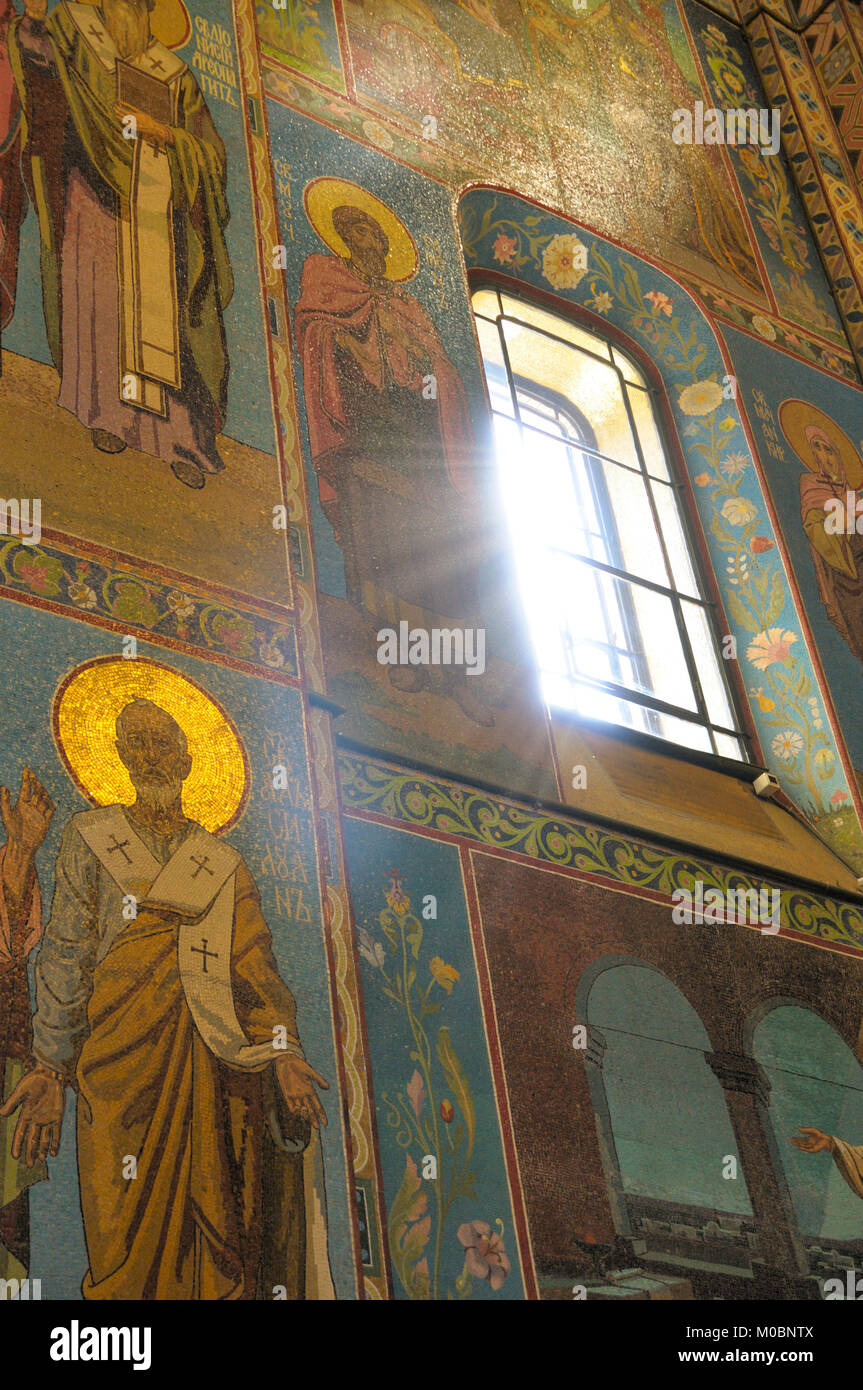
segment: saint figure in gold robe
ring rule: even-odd
[[[279,976],[254,882],[237,851],[184,816],[181,789],[193,765],[184,733],[174,719],[150,700],[136,699],[123,708],[116,722],[116,749],[136,789],[137,801],[79,813],[67,823],[57,861],[53,904],[37,963],[32,1068],[9,1097],[3,1113],[21,1109],[11,1151],[29,1162],[57,1153],[66,1085],[77,1090],[77,1145],[82,1209],[89,1264],[82,1291],[88,1300],[333,1298],[323,1231],[322,1191],[313,1169],[317,1127],[325,1118],[313,1086],[326,1084],[306,1062],[297,1029],[294,998]]]

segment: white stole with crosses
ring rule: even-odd
[[[165,417],[166,411],[165,387],[180,389],[181,383],[177,273],[173,226],[173,197],[170,162],[167,153],[140,137],[133,140],[130,198],[120,200],[117,249],[120,290],[120,396],[126,403]],[[125,61],[127,66],[163,83],[176,122],[179,97],[179,80],[188,67],[179,56],[153,38],[145,52]],[[96,5],[78,2],[66,6],[80,37],[105,73],[115,74],[119,54],[103,23]]]
[[[178,966],[185,997],[196,1026],[211,1053],[231,1067],[249,1071],[261,1070],[277,1056],[272,1042],[250,1045],[236,1016],[231,977],[231,962],[236,870],[241,859],[237,851],[200,827],[194,830],[166,864],[160,865],[126,820],[119,805],[87,811],[75,817],[76,828],[125,897],[134,897],[138,908],[162,909],[182,916],[178,934]]]

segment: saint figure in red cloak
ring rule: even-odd
[[[348,600],[376,620],[430,627],[475,626],[479,615],[478,566],[479,537],[471,423],[462,384],[432,319],[416,298],[393,281],[386,266],[391,242],[380,220],[362,207],[345,204],[332,209],[331,227],[350,254],[312,254],[305,260],[295,321],[302,366],[312,460],[318,476],[321,505],[343,552]],[[433,690],[452,697],[475,722],[491,725],[493,718],[458,667],[391,666],[389,679],[401,691]]]

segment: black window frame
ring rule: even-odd
[[[487,362],[479,347],[492,426],[496,415],[514,422],[523,436],[524,429],[541,432],[521,419],[518,394],[520,388],[560,410],[594,441],[578,440],[577,449],[597,465],[597,473],[605,462],[638,474],[643,482],[669,583],[664,586],[625,569],[567,551],[573,560],[664,596],[672,605],[680,645],[696,704],[696,711],[664,701],[644,690],[580,675],[566,675],[575,690],[579,684],[640,707],[644,715],[656,716],[655,731],[580,714],[577,709],[544,701],[556,719],[569,717],[693,761],[726,765],[738,771],[757,767],[751,752],[756,742],[738,672],[728,670],[729,663],[722,657],[720,619],[727,632],[727,626],[710,565],[704,563],[705,548],[693,534],[690,486],[679,465],[678,451],[670,446],[666,421],[669,413],[652,371],[644,367],[640,354],[605,322],[586,313],[567,313],[568,307],[532,294],[492,273],[470,275],[469,290],[472,314],[495,329],[504,366]],[[638,468],[603,453],[595,446],[595,435],[589,421],[572,401],[513,372],[503,325],[511,322],[593,359],[616,373],[638,461]],[[717,670],[737,728],[711,720],[682,606],[684,601],[702,609],[711,635]],[[652,481],[673,489],[678,517],[698,592],[696,597],[677,589],[652,487]],[[501,295],[514,302],[520,301],[577,326],[606,346],[607,356],[506,311]],[[626,387],[646,393],[668,475],[664,477],[649,470]],[[658,730],[658,716],[663,714],[706,731],[710,750],[694,748],[673,739]],[[496,294],[499,313],[494,320],[475,308],[474,296],[482,290]],[[509,394],[512,414],[496,409],[489,390],[489,378],[498,375],[498,387]],[[717,751],[716,734],[735,742],[740,753],[736,759]],[[629,383],[614,354],[628,360],[644,387]],[[538,660],[536,669],[541,679],[544,673]],[[559,443],[561,435],[547,434]]]

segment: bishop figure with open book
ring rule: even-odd
[[[215,440],[225,421],[229,367],[223,316],[234,287],[224,233],[228,220],[225,149],[189,66],[150,33],[150,12],[156,0],[103,0],[100,5],[61,0],[48,15],[46,0],[25,0],[26,13],[10,25],[8,47],[22,112],[24,179],[39,220],[44,317],[52,358],[61,375],[59,402],[90,430],[93,444],[106,453],[120,453],[128,446],[166,461],[179,481],[196,489],[223,466]]]

